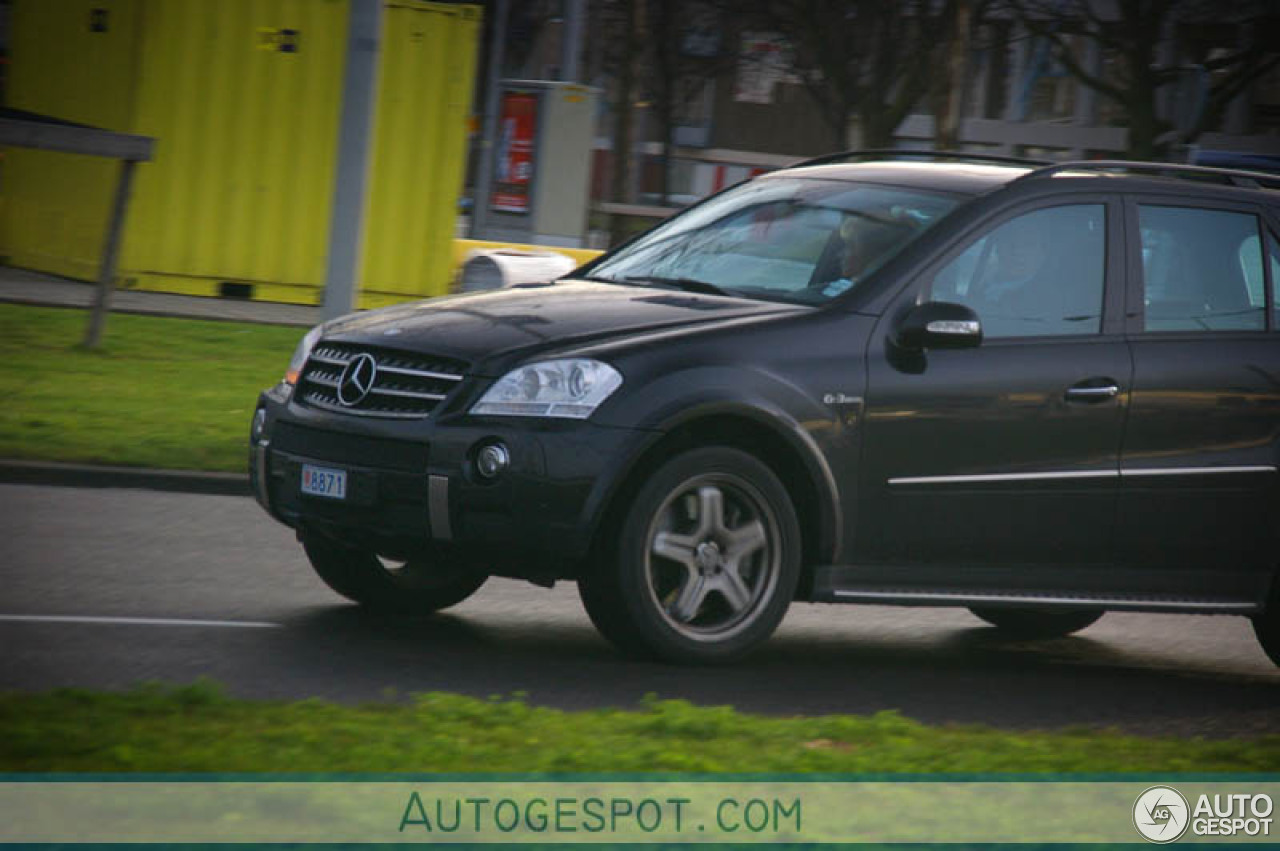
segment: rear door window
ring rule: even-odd
[[[1256,215],[1233,211],[1143,204],[1138,206],[1142,253],[1144,330],[1150,332],[1173,331],[1222,331],[1263,330],[1266,326],[1266,287],[1259,223]]]

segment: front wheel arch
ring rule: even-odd
[[[813,566],[835,562],[839,544],[841,515],[832,502],[838,500],[838,493],[830,492],[835,482],[822,482],[795,443],[784,436],[781,425],[767,424],[758,416],[747,415],[737,411],[706,410],[691,415],[668,430],[636,456],[607,497],[594,530],[589,562],[581,569],[591,571],[606,554],[625,512],[649,474],[666,460],[691,449],[717,446],[739,450],[755,457],[771,469],[787,489],[800,520],[802,547],[801,557],[802,573],[795,599],[807,599],[812,589]]]

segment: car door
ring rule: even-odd
[[[1067,565],[1102,565],[1111,561],[1118,481],[1118,458],[1131,363],[1122,328],[1123,282],[1122,206],[1115,196],[1089,194],[1023,204],[988,220],[920,275],[884,315],[870,343],[855,553],[861,562],[907,566],[895,575],[958,586],[979,586],[999,580],[1041,587],[1061,581],[1060,572],[1038,570]],[[905,351],[894,343],[894,329],[905,312],[926,301],[958,302],[975,309],[983,323],[985,338],[976,348]],[[1032,265],[1017,256],[1033,241],[1044,255]]]
[[[1231,601],[1261,598],[1280,559],[1277,460],[1280,456],[1280,338],[1276,324],[1275,295],[1280,259],[1275,227],[1257,206],[1164,196],[1132,196],[1125,202],[1130,246],[1127,324],[1134,360],[1134,387],[1122,451],[1118,554],[1152,591]]]

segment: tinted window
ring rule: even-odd
[[[1266,326],[1263,265],[1257,218],[1251,214],[1193,208],[1139,205],[1144,283],[1144,328],[1149,331],[1226,330],[1262,329]]]
[[[961,303],[973,308],[982,319],[984,334],[988,338],[1099,333],[1100,329],[1105,270],[1105,205],[1091,204],[1048,208],[1017,216],[983,235],[935,275],[931,288],[931,300]]]

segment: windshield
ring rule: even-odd
[[[588,275],[593,280],[662,286],[780,301],[821,304],[852,289],[960,203],[956,196],[855,182],[791,178],[772,178],[748,183],[716,197],[658,227],[595,266]]]

